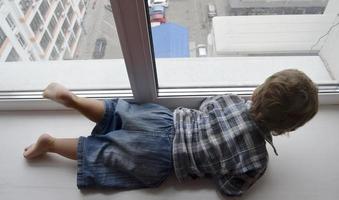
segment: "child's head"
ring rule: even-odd
[[[275,135],[279,135],[294,130],[303,125],[313,117],[318,112],[318,90],[316,86],[309,77],[299,70],[287,69],[276,73],[266,79],[264,83],[256,88],[252,97],[253,104],[250,110],[252,116],[258,124],[267,128]]]

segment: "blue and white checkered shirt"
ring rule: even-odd
[[[221,194],[228,196],[239,196],[249,188],[266,170],[268,159],[265,140],[270,143],[276,152],[272,142],[272,137],[269,130],[260,127],[254,122],[249,113],[251,102],[243,99],[236,95],[221,95],[208,98],[203,102],[198,110],[179,107],[174,112],[174,122],[175,134],[173,142],[173,157],[175,173],[180,182],[187,179],[207,176],[213,178]]]

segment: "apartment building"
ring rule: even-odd
[[[85,12],[88,0],[0,0],[0,62],[21,61],[30,61],[53,60],[72,59],[82,31],[81,25]]]

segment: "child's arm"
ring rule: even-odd
[[[250,188],[264,173],[266,169],[265,167],[264,169],[254,170],[252,170],[240,175],[225,175],[217,178],[215,181],[217,185],[219,191],[221,195],[228,197],[235,197],[240,196]]]

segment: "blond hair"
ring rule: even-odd
[[[316,86],[309,77],[299,70],[292,69],[288,69],[276,73],[266,79],[264,83],[255,89],[252,98],[253,102],[250,111],[252,117],[259,125],[265,127],[271,131],[273,135],[279,135],[294,130],[303,125],[312,118],[318,112],[318,90]]]

